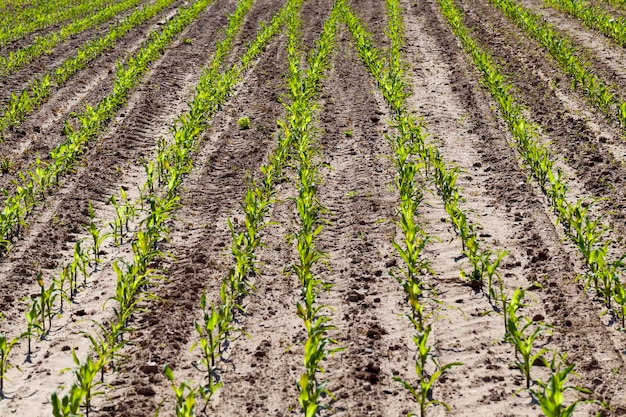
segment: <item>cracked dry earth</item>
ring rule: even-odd
[[[448,25],[436,0],[400,0],[406,36],[402,50],[409,90],[408,107],[421,120],[445,161],[461,168],[457,184],[464,198],[462,207],[480,228],[480,241],[507,254],[499,267],[505,291],[530,287],[523,315],[552,326],[551,334],[539,338],[538,347],[565,353],[579,375],[569,382],[591,391],[590,395],[568,392],[566,401],[594,399],[579,406],[575,415],[626,415],[625,337],[604,306],[575,279],[588,271],[574,245],[568,242],[545,196],[529,177],[494,101],[479,81],[479,74]],[[347,26],[340,23],[329,68],[316,97],[315,139],[321,179],[317,193],[326,222],[315,243],[327,256],[314,272],[331,286],[319,295],[335,329],[329,333],[343,349],[323,362],[330,395],[322,399],[328,406],[319,415],[400,417],[419,410],[417,404],[395,378],[415,381],[415,330],[406,316],[410,310],[406,294],[397,279],[404,265],[392,243],[402,237],[396,221],[399,202],[389,137],[394,134],[389,110],[377,85],[360,58]],[[131,318],[122,355],[104,374],[103,394],[94,397],[90,416],[131,417],[174,416],[175,396],[161,369],[167,363],[180,381],[202,381],[194,320],[201,319],[200,296],[205,291],[210,302],[219,302],[220,283],[231,267],[229,219],[236,227],[243,222],[242,202],[249,182],[262,176],[259,170],[276,146],[280,130],[276,122],[285,119],[286,79],[289,70],[286,31],[279,32],[245,74],[232,95],[211,120],[194,155],[194,167],[183,183],[178,207],[168,224],[169,235],[159,248],[168,255],[152,265],[161,277]],[[14,338],[25,331],[26,298],[38,296],[37,273],[49,282],[72,257],[75,242],[85,238],[91,201],[96,223],[106,225],[116,213],[108,198],[122,188],[135,199],[146,179],[144,163],[155,155],[159,139],[168,135],[176,117],[183,113],[237,3],[233,0],[216,0],[174,40],[149,70],[124,107],[85,152],[78,164],[28,217],[28,225],[0,260],[0,332]],[[513,24],[487,0],[457,0],[466,27],[505,72],[515,94],[564,171],[574,198],[598,199],[591,212],[606,216],[615,253],[622,253],[626,222],[626,146],[619,126],[592,107],[543,48]],[[235,315],[237,328],[218,361],[218,375],[223,384],[204,411],[199,400],[198,415],[237,416],[246,415],[301,416],[296,382],[302,373],[306,333],[295,307],[300,295],[298,278],[286,273],[296,258],[295,244],[287,238],[297,227],[295,170],[288,167],[285,180],[277,184],[258,254],[259,270],[251,277],[255,290],[241,300],[244,311]],[[431,406],[428,416],[540,416],[542,410],[525,389],[512,346],[504,341],[504,322],[487,298],[459,276],[469,265],[438,193],[426,191],[417,219],[431,238],[423,253],[434,269],[427,281],[440,302],[431,336],[432,353],[440,364],[460,362],[437,381],[431,395],[451,407]],[[34,354],[27,360],[25,339],[11,353],[0,416],[51,416],[50,394],[73,383],[72,350],[82,359],[89,354],[89,343],[83,335],[113,316],[115,283],[114,262],[133,259],[129,241],[115,246],[109,237],[102,245],[103,261],[69,307],[54,320],[49,336],[34,343]],[[21,170],[46,157],[63,140],[62,123],[86,104],[94,105],[111,91],[115,62],[139,48],[148,32],[162,25],[186,2],[178,1],[125,36],[115,50],[98,58],[59,89],[19,126],[8,129],[0,146],[0,158],[12,160],[12,168],[0,177],[0,185],[11,193]],[[521,2],[574,41],[595,70],[626,95],[624,50],[568,15],[533,0]],[[3,99],[71,53],[85,41],[108,30],[105,24],[71,39],[38,62],[0,81]],[[259,30],[285,3],[281,0],[256,0],[247,15],[224,66],[235,64]],[[390,46],[384,0],[352,0],[351,7],[371,33],[375,45],[385,52]],[[311,50],[334,3],[330,0],[305,0],[302,7],[301,48]],[[548,378],[547,368],[536,365],[531,371],[540,379]],[[250,129],[239,128],[241,117],[250,118]],[[614,4],[606,8],[615,14],[626,13]]]

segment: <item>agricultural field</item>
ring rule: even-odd
[[[0,303],[0,416],[32,417],[271,416],[625,416],[626,412],[626,70],[626,0],[0,0]]]

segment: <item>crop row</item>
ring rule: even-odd
[[[49,2],[36,2],[32,4],[24,5],[20,7],[19,4],[12,4],[6,5],[0,4],[0,25],[2,26],[11,22],[28,20],[30,18],[35,18],[39,15],[43,14],[44,11],[50,12],[54,10],[59,11],[71,8],[77,5],[77,0],[53,0]],[[7,8],[11,8],[11,13],[8,13],[4,6]]]
[[[160,161],[167,161],[162,170],[148,170],[148,178],[143,188],[145,194],[134,205],[150,205],[132,242],[133,262],[125,265],[123,270],[114,263],[114,268],[118,276],[116,295],[113,299],[117,305],[115,309],[116,321],[108,322],[109,326],[101,326],[102,335],[90,337],[92,348],[97,357],[94,361],[89,355],[82,364],[75,356],[77,368],[73,370],[77,381],[62,399],[53,393],[53,406],[55,410],[65,410],[63,415],[78,411],[80,405],[72,401],[73,398],[84,398],[85,410],[89,409],[88,399],[94,387],[93,376],[100,372],[125,344],[121,335],[130,330],[128,320],[141,301],[149,297],[148,289],[159,276],[147,267],[154,259],[165,256],[159,249],[159,244],[168,234],[167,221],[178,206],[177,189],[193,165],[192,157],[198,145],[203,131],[212,115],[227,98],[245,67],[241,62],[233,67],[240,74],[227,80],[225,76],[228,72],[220,75],[216,72],[232,47],[233,40],[254,0],[242,0],[235,12],[230,17],[225,39],[218,44],[217,51],[212,62],[203,73],[189,111],[177,118],[173,128],[173,139],[159,147],[153,166]],[[272,23],[264,28],[244,56],[249,63],[260,52],[275,32],[277,26]],[[210,362],[215,356],[206,357],[209,380],[206,389],[194,391],[194,395],[201,394],[207,403],[220,384],[213,384]],[[209,337],[209,342],[201,345],[208,354],[211,346],[215,346],[215,341]],[[205,325],[217,324],[212,317],[206,317]],[[166,367],[166,375],[173,380],[172,370]],[[206,308],[206,298],[202,296],[202,309]],[[203,332],[201,324],[196,322],[196,330]],[[91,375],[91,381],[85,381],[82,375]],[[209,0],[198,4],[204,7],[208,6]],[[186,399],[176,409],[183,410]],[[228,304],[231,314],[233,305]],[[193,408],[193,401],[187,405]],[[68,406],[74,404],[73,409]]]
[[[324,395],[331,395],[326,387],[327,381],[320,381],[319,374],[324,372],[323,361],[330,355],[345,348],[332,346],[338,343],[327,334],[336,328],[329,324],[330,318],[325,311],[327,306],[317,304],[317,297],[319,292],[331,286],[315,273],[316,266],[325,254],[316,247],[316,237],[321,231],[325,222],[322,216],[328,211],[317,198],[317,191],[320,180],[318,172],[320,167],[313,132],[314,115],[317,108],[313,99],[319,89],[319,83],[329,64],[330,56],[333,50],[340,14],[344,4],[344,0],[336,0],[330,13],[324,24],[322,32],[307,60],[308,68],[303,71],[300,67],[301,55],[298,48],[301,19],[294,15],[288,18],[289,39],[288,46],[289,68],[290,72],[287,81],[290,103],[286,105],[287,119],[284,134],[292,137],[291,141],[294,147],[295,168],[297,172],[295,205],[300,225],[300,229],[292,233],[291,238],[295,242],[298,255],[296,262],[290,265],[290,269],[297,277],[301,287],[301,300],[296,303],[298,315],[302,320],[307,333],[304,349],[304,364],[305,370],[298,382],[298,400],[304,415],[310,417],[317,415],[319,409],[327,407],[322,403]]]
[[[166,366],[166,376],[171,382],[177,400],[176,409],[176,416],[193,416],[197,395],[204,400],[206,408],[213,395],[224,383],[219,382],[217,361],[222,353],[224,344],[231,336],[232,332],[239,333],[233,324],[235,315],[243,310],[241,299],[254,289],[249,280],[252,272],[256,270],[256,250],[261,243],[261,230],[265,227],[264,219],[273,198],[273,186],[285,163],[286,142],[281,141],[270,162],[263,167],[264,179],[260,186],[250,182],[242,206],[245,216],[244,230],[237,231],[230,219],[228,223],[232,235],[231,252],[234,264],[229,268],[228,276],[222,281],[218,304],[208,304],[206,293],[202,294],[200,305],[203,314],[202,321],[194,321],[194,327],[200,339],[191,349],[198,347],[201,352],[198,369],[206,369],[206,382],[198,384],[187,382],[176,385],[174,375],[170,368]],[[241,81],[242,74],[281,28],[287,16],[296,12],[302,4],[301,0],[291,0],[278,11],[267,25],[263,26],[238,63],[219,75],[220,62],[227,54],[231,48],[236,32],[241,26],[245,12],[251,7],[253,1],[247,0],[241,2],[237,11],[232,15],[225,39],[217,45],[214,59],[204,72],[200,85],[204,87],[207,94],[198,104],[207,119],[219,110],[220,106],[229,96],[234,86]]]
[[[45,36],[36,38],[32,44],[14,51],[9,52],[7,55],[0,57],[0,75],[5,76],[12,73],[30,63],[45,53],[49,53],[58,44],[67,40],[72,36],[103,23],[107,22],[123,12],[140,4],[144,0],[124,0],[119,3],[109,6],[101,10],[96,13],[70,23],[60,29]]]
[[[13,14],[0,21],[0,47],[4,46],[13,41],[21,38],[27,34],[37,30],[42,29],[66,20],[72,19],[76,19],[88,13],[92,13],[96,10],[110,5],[113,0],[92,0],[72,5],[73,1],[63,0],[53,0],[42,3],[41,7],[33,8]]]
[[[0,139],[4,130],[11,126],[16,126],[29,114],[35,111],[50,97],[51,89],[55,86],[60,89],[68,80],[80,70],[86,67],[88,63],[106,51],[113,49],[116,44],[123,36],[142,23],[155,16],[173,3],[175,0],[157,0],[157,1],[134,11],[122,21],[112,26],[106,34],[98,38],[90,40],[73,55],[64,60],[54,71],[33,80],[20,92],[13,92],[0,117]]]
[[[411,395],[419,405],[419,414],[408,414],[425,417],[427,408],[433,405],[441,405],[449,410],[449,405],[435,398],[432,393],[434,386],[441,377],[453,367],[463,365],[459,362],[440,363],[431,352],[433,347],[429,339],[435,323],[439,306],[435,291],[427,292],[428,284],[425,279],[428,274],[435,275],[430,263],[420,255],[432,238],[419,225],[419,208],[423,199],[425,183],[419,175],[430,161],[437,161],[440,167],[439,177],[457,197],[456,201],[448,199],[451,194],[440,193],[446,206],[448,213],[454,212],[463,213],[458,206],[460,197],[454,182],[445,181],[455,170],[448,171],[434,145],[426,146],[425,126],[418,124],[411,120],[408,112],[406,85],[403,75],[404,63],[401,52],[405,36],[402,18],[402,9],[398,0],[387,0],[388,32],[392,45],[389,51],[389,67],[384,84],[388,85],[391,92],[383,96],[390,97],[405,97],[400,103],[387,102],[392,110],[397,133],[394,139],[390,141],[395,154],[395,162],[398,173],[396,177],[396,186],[400,195],[400,203],[398,224],[404,235],[404,244],[393,243],[408,268],[401,276],[396,278],[402,285],[409,301],[411,309],[406,315],[416,332],[412,339],[415,346],[415,382],[398,376],[394,377]],[[482,277],[475,268],[475,273],[469,276],[470,282],[482,284]],[[437,159],[424,159],[425,155],[436,155]],[[464,245],[469,239],[461,233],[461,239]],[[469,259],[474,259],[472,251],[466,251]],[[493,267],[494,274],[497,267],[497,262]],[[405,130],[403,126],[412,126]],[[462,271],[461,276],[468,276]]]
[[[589,27],[596,29],[622,46],[626,46],[626,20],[622,17],[616,17],[610,14],[601,7],[595,7],[585,1],[579,0],[549,0],[548,4],[560,9],[581,20]]]

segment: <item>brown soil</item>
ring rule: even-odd
[[[531,286],[526,316],[553,326],[552,333],[539,339],[540,346],[566,353],[580,376],[571,381],[594,392],[588,397],[612,406],[609,412],[596,403],[581,405],[576,415],[624,415],[624,335],[599,303],[574,278],[586,272],[576,248],[567,242],[544,196],[528,177],[503,123],[493,111],[496,105],[478,81],[479,76],[442,17],[436,0],[402,1],[407,40],[403,48],[411,90],[408,105],[423,121],[445,160],[462,168],[457,183],[464,197],[463,207],[480,227],[481,246],[509,252],[500,269],[506,291]],[[321,415],[402,417],[418,407],[394,376],[414,381],[415,331],[406,316],[410,308],[397,278],[403,265],[392,243],[402,237],[395,221],[398,204],[394,167],[386,135],[393,134],[387,107],[355,49],[351,34],[341,25],[329,70],[317,98],[316,140],[322,165],[318,196],[328,221],[317,238],[317,246],[327,254],[327,265],[320,263],[314,272],[332,287],[318,296],[334,327],[331,335],[344,350],[325,360],[323,376],[335,398],[322,398],[329,408]],[[285,33],[274,39],[209,125],[181,193],[180,206],[169,223],[170,237],[159,249],[170,255],[156,265],[165,277],[133,317],[123,360],[105,374],[106,395],[95,398],[93,416],[147,417],[175,415],[173,391],[161,371],[164,364],[172,366],[178,381],[202,381],[193,320],[200,318],[199,301],[203,290],[211,302],[219,302],[219,287],[231,264],[229,218],[237,226],[242,222],[241,202],[250,178],[260,178],[259,168],[277,144],[277,120],[284,119],[285,75],[288,71]],[[158,138],[167,136],[175,118],[186,110],[203,67],[209,62],[236,0],[217,0],[167,49],[105,132],[91,144],[80,164],[30,217],[28,228],[0,263],[1,333],[15,336],[24,330],[24,297],[38,292],[34,278],[40,270],[49,281],[70,258],[75,242],[86,237],[82,225],[88,222],[88,201],[94,204],[98,223],[105,226],[114,214],[108,198],[122,187],[135,199],[146,177],[141,163],[153,156]],[[592,213],[603,214],[614,229],[607,237],[624,239],[626,196],[625,148],[618,127],[590,106],[540,46],[519,30],[485,0],[458,0],[472,34],[493,55],[513,85],[513,90],[567,175],[572,198],[599,199]],[[294,244],[285,238],[299,226],[293,201],[295,172],[289,167],[287,180],[278,184],[259,253],[259,273],[253,277],[254,292],[243,299],[245,313],[237,315],[236,326],[246,334],[229,341],[217,369],[223,385],[207,408],[207,414],[225,416],[249,414],[300,415],[296,382],[303,372],[302,357],[306,333],[294,307],[300,295],[297,277],[286,273],[296,256]],[[426,278],[439,305],[431,339],[434,357],[442,364],[460,361],[435,386],[431,396],[448,404],[454,416],[537,416],[542,412],[527,392],[511,346],[504,341],[503,321],[484,293],[468,286],[459,278],[459,270],[470,268],[437,193],[426,191],[418,220],[433,238],[424,252],[435,273]],[[46,340],[37,342],[32,362],[25,362],[25,342],[17,347],[6,385],[7,400],[0,400],[0,415],[50,416],[50,392],[73,381],[71,371],[60,375],[60,369],[72,367],[71,350],[86,356],[89,346],[79,332],[89,331],[112,314],[109,301],[116,285],[111,263],[131,257],[128,241],[117,248],[108,238],[103,247],[103,262]],[[101,57],[67,84],[0,145],[0,155],[13,159],[16,168],[24,168],[62,141],[61,122],[85,103],[95,104],[110,91],[113,62],[138,47],[148,31],[183,4],[177,1],[169,10],[129,34],[114,52]],[[626,92],[617,58],[624,53],[564,14],[543,10],[539,1],[527,0],[524,4],[540,12],[579,42],[597,71]],[[254,37],[261,22],[267,21],[284,2],[258,0],[248,14],[226,65],[234,63]],[[389,47],[384,1],[364,0],[352,4],[382,51]],[[332,0],[309,0],[302,7],[303,50],[312,49],[332,5]],[[22,72],[6,79],[0,89],[4,95],[25,80]],[[71,53],[63,47],[34,73]],[[0,186],[10,189],[16,174],[0,176]],[[547,379],[546,368],[532,367],[534,376]],[[72,40],[74,47],[95,35],[95,31]],[[240,129],[237,120],[250,117],[251,129]],[[429,415],[445,415],[444,407],[431,407]],[[623,245],[615,243],[613,251],[620,254]]]

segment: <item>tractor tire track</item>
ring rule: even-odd
[[[325,367],[327,371],[321,378],[329,380],[329,388],[336,398],[330,405],[337,416],[398,416],[407,414],[406,406],[409,400],[398,383],[391,379],[403,369],[411,367],[412,354],[404,347],[409,343],[409,322],[401,314],[409,309],[402,286],[388,273],[400,262],[391,241],[399,234],[394,223],[399,196],[393,187],[395,174],[390,155],[392,151],[385,138],[390,118],[375,83],[355,50],[351,34],[345,29],[339,32],[332,72],[324,84],[322,100],[321,130],[326,133],[319,139],[323,160],[330,168],[323,171],[322,184],[318,193],[321,203],[330,210],[329,221],[318,237],[320,249],[328,255],[329,268],[321,267],[320,276],[333,287],[318,296],[320,304],[330,306],[331,323],[338,328],[330,334],[345,350],[329,358]],[[366,21],[385,12],[382,2],[378,7],[359,6],[358,14]]]

